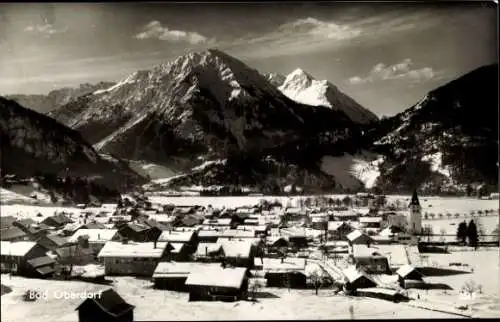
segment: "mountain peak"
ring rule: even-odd
[[[291,99],[304,104],[316,106],[322,106],[329,107],[336,110],[343,110],[354,122],[361,123],[369,123],[378,119],[376,115],[364,108],[351,98],[343,93],[333,84],[326,80],[317,80],[301,68],[297,68],[287,76],[284,82],[279,86],[279,90],[284,94]]]

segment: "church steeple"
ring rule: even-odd
[[[410,203],[408,207],[415,206],[419,206],[420,208],[420,204],[417,193],[417,192],[416,188],[413,192],[412,198]]]

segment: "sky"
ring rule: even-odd
[[[326,79],[364,106],[380,116],[396,114],[412,106],[428,92],[480,66],[498,62],[496,8],[492,3],[419,4],[415,3],[270,3],[123,3],[64,3],[54,4],[32,3],[0,3],[0,95],[15,94],[46,94],[52,89],[102,81],[117,81],[140,69],[149,69],[158,64],[167,62],[188,52],[217,48],[235,57],[263,73],[275,72],[285,75],[300,67],[319,80]]]

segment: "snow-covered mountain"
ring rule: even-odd
[[[47,116],[23,107],[14,101],[0,97],[0,133],[2,138],[1,143],[1,174],[14,174],[19,177],[52,176],[64,177],[68,174],[72,177],[84,177],[90,182],[116,191],[124,187],[128,184],[140,183],[145,181],[125,164],[119,161],[111,162],[102,158],[81,136],[78,132],[68,128]]]
[[[345,113],[355,122],[361,124],[365,124],[378,121],[378,117],[373,113],[359,104],[353,99],[339,90],[336,86],[326,80],[316,80],[309,74],[300,68],[295,70],[284,78],[278,74],[268,74],[267,77],[277,86],[280,91],[292,100],[305,104],[315,106],[325,106]]]
[[[453,81],[430,92],[416,104],[402,113],[380,121],[365,133],[365,143],[371,150],[384,155],[384,160],[380,165],[380,175],[377,180],[377,185],[384,189],[412,191],[416,186],[434,193],[449,191],[465,190],[466,184],[475,185],[484,184],[498,188],[498,64],[479,68]]]
[[[31,109],[40,113],[46,113],[69,102],[77,97],[88,94],[100,89],[108,88],[116,84],[112,82],[101,82],[97,84],[90,84],[88,83],[82,84],[78,87],[74,88],[68,87],[52,90],[46,95],[33,95],[19,94],[6,96],[6,98],[13,100],[20,104],[20,105]]]
[[[51,116],[70,127],[77,130],[102,153],[109,153],[127,159],[148,161],[160,164],[174,157],[183,159],[189,169],[204,162],[231,156],[240,163],[253,157],[253,161],[272,155],[284,162],[299,164],[304,157],[303,152],[312,146],[318,147],[322,144],[333,144],[355,132],[358,126],[343,111],[321,106],[314,107],[298,103],[285,96],[262,75],[239,60],[215,49],[184,55],[171,62],[159,65],[149,70],[138,71],[111,87],[82,96],[51,112]],[[246,171],[258,171],[247,167]]]

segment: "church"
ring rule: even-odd
[[[411,200],[408,207],[409,211],[407,219],[407,231],[411,234],[421,234],[422,230],[422,226],[421,207],[418,196],[416,190],[414,190]]]

